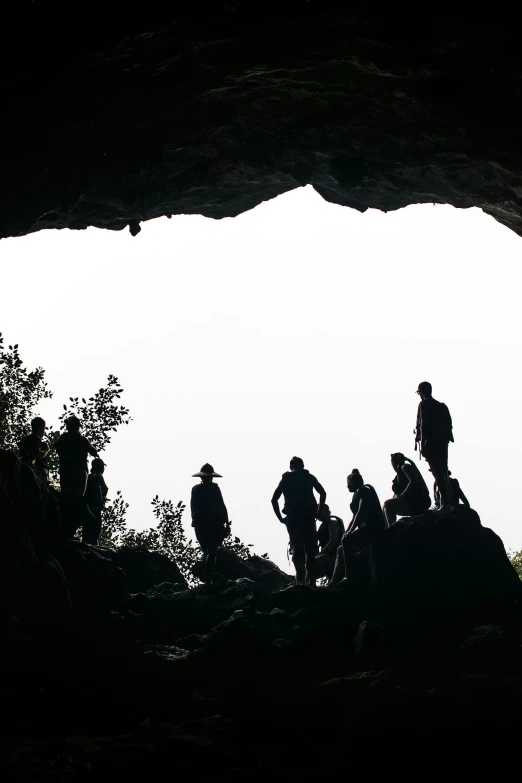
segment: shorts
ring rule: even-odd
[[[446,442],[435,442],[427,445],[422,448],[422,455],[428,463],[443,464],[447,466],[448,460],[448,450],[449,444]]]
[[[315,558],[319,550],[318,543],[315,515],[315,511],[312,516],[310,513],[301,514],[295,513],[286,516],[285,523],[288,531],[290,543],[294,557],[304,554],[308,558]]]

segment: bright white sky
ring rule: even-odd
[[[389,496],[393,474],[388,455],[399,450],[412,457],[418,382],[430,380],[436,398],[448,403],[454,422],[455,445],[450,446],[450,467],[485,525],[492,527],[509,547],[522,549],[519,490],[522,461],[522,418],[520,396],[522,245],[520,238],[477,209],[458,210],[448,206],[418,205],[387,214],[371,210],[364,214],[325,202],[310,187],[293,191],[236,218],[217,222],[194,215],[146,222],[135,239],[126,231],[49,231],[2,241],[0,248],[3,296],[0,328],[7,343],[17,342],[28,367],[43,366],[55,398],[38,411],[51,423],[69,396],[91,396],[112,372],[120,379],[134,422],[116,434],[105,455],[110,496],[119,488],[130,505],[129,523],[139,529],[153,523],[150,502],[154,495],[189,502],[193,474],[208,460],[223,477],[219,480],[236,535],[286,568],[286,531],[271,511],[270,498],[292,455],[300,456],[325,487],[332,512],[348,520],[350,498],[344,477],[356,466],[376,488],[382,503]],[[420,467],[431,488],[431,476],[424,461]]]

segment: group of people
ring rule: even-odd
[[[58,455],[62,510],[65,537],[73,536],[80,524],[82,528],[82,540],[86,543],[97,545],[102,526],[102,511],[106,502],[108,489],[104,479],[105,464],[87,438],[80,433],[81,421],[73,415],[65,420],[66,432],[59,436],[54,446]],[[19,449],[22,462],[30,464],[37,475],[47,482],[49,469],[48,464],[49,446],[43,441],[46,423],[40,416],[31,421],[31,433],[23,437]],[[93,457],[89,474],[88,456]]]
[[[448,444],[453,441],[452,420],[447,406],[433,398],[431,384],[423,381],[417,389],[420,399],[415,430],[415,447],[427,461],[434,480],[435,503],[432,508],[429,490],[416,464],[399,451],[390,456],[395,475],[392,484],[393,497],[381,505],[374,487],[365,483],[359,471],[355,468],[347,478],[347,488],[353,495],[350,507],[352,518],[347,528],[341,518],[332,514],[326,502],[326,492],[315,476],[305,469],[303,459],[292,457],[289,471],[284,473],[272,497],[273,510],[280,522],[286,525],[298,584],[315,585],[317,578],[326,577],[333,586],[350,574],[355,554],[361,547],[374,546],[386,528],[394,524],[399,516],[412,516],[460,502],[470,506],[457,481],[448,470]],[[100,535],[103,509],[108,494],[104,476],[105,464],[87,438],[80,433],[81,422],[74,414],[65,421],[66,432],[54,444],[59,460],[59,470],[62,501],[71,521],[71,536],[82,524],[82,538],[85,543],[96,544]],[[205,582],[212,582],[218,550],[231,529],[228,514],[220,489],[213,479],[222,477],[207,463],[193,476],[201,479],[192,489],[190,507],[196,537],[203,551]],[[31,423],[32,432],[23,438],[20,447],[21,458],[43,477],[47,478],[49,447],[44,443],[45,421],[38,416]],[[285,500],[283,509],[278,505],[282,496]],[[89,474],[88,456],[93,457]]]
[[[461,502],[470,506],[458,483],[448,469],[448,444],[453,441],[452,420],[447,406],[433,398],[431,384],[423,381],[416,389],[420,399],[415,430],[415,448],[428,463],[434,479],[434,505],[432,506],[428,487],[415,463],[399,452],[390,455],[395,476],[392,483],[393,496],[382,505],[373,486],[365,483],[358,469],[354,469],[347,478],[347,488],[353,495],[350,507],[352,518],[347,528],[341,518],[332,514],[326,502],[326,492],[315,476],[305,469],[303,459],[292,457],[289,471],[284,473],[272,497],[273,510],[280,522],[286,525],[298,584],[315,585],[317,578],[326,577],[333,586],[352,572],[354,556],[361,547],[375,546],[384,530],[395,523],[399,516],[413,516]],[[212,480],[220,475],[207,463],[195,475],[202,481],[192,489],[191,512],[197,538],[204,552],[206,581],[211,581],[218,550],[228,531],[228,514],[219,488]],[[285,500],[283,509],[278,505],[282,496]]]

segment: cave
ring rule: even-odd
[[[356,576],[357,591],[307,591],[262,557],[246,563],[224,553],[219,566],[223,583],[189,589],[176,564],[145,551],[49,542],[44,527],[56,521],[56,508],[30,471],[8,452],[0,452],[0,515],[5,533],[2,561],[2,622],[9,640],[4,647],[5,706],[11,725],[3,741],[10,770],[20,780],[102,779],[163,780],[168,773],[198,780],[291,780],[357,774],[476,776],[509,769],[520,728],[522,689],[521,585],[497,535],[482,525],[476,511],[459,509],[440,517],[405,518],[392,529],[376,565],[377,587],[368,584],[364,563]],[[138,234],[144,220],[193,213],[216,219],[235,216],[292,189],[310,185],[328,202],[357,209],[397,210],[410,204],[443,203],[459,208],[478,207],[517,234],[522,234],[522,163],[519,146],[520,45],[515,14],[505,8],[443,2],[431,8],[411,4],[358,7],[320,0],[254,3],[238,0],[167,7],[153,2],[138,10],[119,2],[81,7],[36,1],[19,3],[6,13],[7,40],[2,50],[4,85],[2,140],[3,196],[0,237],[19,237],[39,230],[101,228]]]
[[[316,0],[255,4],[240,0],[206,3],[198,1],[172,9],[155,2],[130,14],[123,3],[93,3],[84,12],[69,16],[66,3],[20,2],[7,15],[10,36],[2,50],[4,85],[2,141],[3,200],[0,221],[0,236],[17,236],[47,228],[81,229],[90,226],[137,233],[141,222],[164,215],[200,214],[217,219],[236,215],[293,188],[310,183],[325,200],[359,209],[394,210],[412,203],[448,203],[460,208],[476,206],[521,234],[522,176],[519,146],[520,50],[517,26],[506,9],[444,2],[428,13],[411,3],[358,7]]]

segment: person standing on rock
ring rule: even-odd
[[[452,421],[449,410],[445,404],[436,400],[432,396],[432,385],[428,382],[421,382],[418,387],[417,393],[421,398],[418,408],[417,420],[415,432],[415,450],[419,447],[420,454],[427,460],[430,469],[440,490],[442,508],[452,502],[452,491],[448,474],[448,448],[449,442],[453,442]]]
[[[85,497],[86,502],[93,518],[92,519],[86,519],[82,529],[82,542],[97,546],[102,526],[102,512],[106,502],[108,488],[103,476],[105,464],[100,458],[94,458],[91,464],[91,471],[88,476]]]
[[[98,453],[86,437],[80,434],[81,421],[73,414],[65,422],[67,432],[59,436],[55,447],[59,457],[60,486],[63,495],[71,497],[84,497],[87,483],[88,469],[88,455],[98,458]]]
[[[61,494],[61,536],[67,540],[73,537],[79,527],[93,526],[93,517],[85,501],[85,495],[88,473],[88,455],[98,458],[98,453],[86,437],[80,434],[81,421],[73,414],[65,422],[66,432],[59,437],[55,446],[59,459],[59,467]]]
[[[201,482],[193,487],[191,495],[191,505],[192,525],[195,530],[196,537],[203,551],[204,577],[205,584],[212,583],[217,553],[230,529],[228,514],[219,486],[213,482],[214,478],[223,477],[215,472],[210,464],[206,463],[198,473],[192,475],[201,478]]]
[[[298,457],[293,457],[290,462],[290,471],[284,473],[281,480],[272,497],[272,505],[275,513],[280,522],[287,526],[296,574],[296,584],[304,584],[315,587],[316,578],[314,570],[318,546],[316,524],[316,516],[321,516],[326,499],[326,492],[316,478],[305,469],[303,460]],[[283,518],[279,505],[279,498],[284,495],[284,504],[283,513],[287,516]],[[314,490],[319,494],[319,507],[314,494]]]
[[[459,482],[457,479],[452,477],[452,473],[448,470],[449,481],[452,489],[452,502],[458,505],[461,500],[466,508],[470,509],[470,504],[462,490]],[[436,481],[434,484],[434,505],[436,509],[441,509],[441,495]]]
[[[411,516],[424,513],[429,510],[431,503],[428,488],[419,470],[415,464],[401,453],[393,453],[391,457],[392,466],[397,474],[392,483],[393,498],[385,501],[383,509],[388,526],[394,524],[398,516]]]
[[[317,537],[320,549],[319,554],[315,557],[314,572],[316,578],[326,577],[331,578],[334,569],[338,547],[340,546],[345,530],[344,523],[342,519],[331,514],[329,506],[326,503],[317,518],[320,523],[317,533]]]
[[[43,442],[43,438],[45,431],[46,424],[42,417],[35,417],[31,422],[31,433],[23,437],[20,443],[19,449],[22,462],[30,464],[37,475],[47,481],[48,469],[46,458],[49,451],[49,446]]]
[[[354,549],[364,547],[369,545],[373,546],[383,533],[386,525],[385,518],[376,492],[372,485],[365,484],[359,471],[355,468],[347,478],[347,486],[353,497],[350,506],[353,516],[350,524],[342,539],[341,545],[338,549],[334,572],[328,586],[335,586],[344,576],[346,580],[353,568]]]

